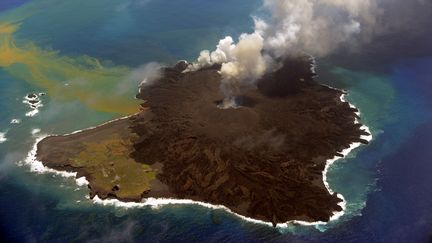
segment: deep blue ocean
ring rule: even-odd
[[[415,38],[407,38],[408,32],[382,37],[368,44],[363,51],[338,53],[318,60],[318,79],[322,82],[348,91],[347,99],[361,111],[361,122],[370,127],[374,138],[369,145],[360,147],[332,166],[328,175],[331,188],[344,195],[347,201],[347,212],[339,220],[320,227],[293,226],[276,228],[247,222],[222,210],[215,210],[193,205],[173,205],[156,208],[124,208],[98,205],[86,198],[88,191],[85,187],[78,187],[73,179],[51,174],[39,174],[34,172],[23,162],[39,134],[62,134],[92,126],[124,115],[124,108],[129,106],[139,82],[128,80],[128,75],[151,61],[171,64],[180,59],[193,60],[202,49],[212,49],[224,35],[236,36],[253,30],[252,15],[260,11],[261,0],[222,0],[216,1],[186,0],[0,0],[0,239],[11,242],[79,242],[83,241],[108,242],[258,242],[263,241],[286,242],[432,242],[432,44],[432,29],[421,25]],[[43,105],[34,117],[24,116],[31,109],[21,101],[30,92],[47,92],[41,98]],[[122,106],[103,109],[87,94],[86,90],[108,102],[113,100]],[[110,96],[111,90],[128,89]],[[12,119],[20,120],[19,124],[11,124]],[[122,80],[120,87],[114,80]],[[104,66],[101,71],[93,67]]]

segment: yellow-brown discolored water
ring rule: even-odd
[[[18,44],[14,37],[14,33],[19,29],[19,24],[11,23],[0,23],[0,67],[7,71],[11,76],[35,85],[45,90],[51,98],[66,101],[73,101],[78,100],[90,108],[97,111],[114,113],[122,115],[132,114],[138,112],[138,101],[132,97],[136,91],[133,87],[123,92],[118,90],[126,90],[122,87],[129,78],[130,69],[122,66],[104,67],[97,59],[87,56],[70,57],[60,55],[57,51],[41,49],[29,41],[23,44]]]

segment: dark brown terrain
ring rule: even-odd
[[[240,106],[236,109],[220,109],[216,106],[224,99],[219,87],[220,77],[217,66],[183,74],[184,62],[163,70],[163,78],[151,85],[143,86],[137,97],[143,100],[142,112],[119,122],[110,123],[97,128],[73,135],[50,137],[39,142],[37,157],[48,167],[78,172],[89,179],[92,198],[96,194],[102,198],[114,197],[123,200],[139,201],[146,197],[170,197],[195,200],[224,205],[238,214],[274,223],[282,223],[292,220],[317,221],[328,221],[335,211],[341,211],[337,194],[330,194],[324,186],[322,173],[327,161],[355,142],[368,143],[359,136],[368,134],[360,129],[361,124],[355,124],[356,110],[339,100],[343,92],[315,83],[308,59],[285,60],[284,66],[259,80],[256,88],[248,90],[235,99]],[[141,164],[148,175],[148,185],[135,190],[124,185],[137,185],[132,179],[138,175],[117,174],[115,169],[109,169],[112,173],[105,173],[96,181],[97,168],[93,163],[90,171],[86,166],[86,162],[91,163],[84,152],[86,143],[101,143],[105,134],[117,134],[116,139],[120,138],[129,158],[121,163]],[[97,136],[85,136],[98,129],[106,131]],[[113,153],[113,139],[106,147],[108,152]],[[96,183],[106,181],[113,184],[104,187]],[[114,168],[118,159],[113,158],[109,168]],[[119,180],[103,180],[115,176]],[[96,146],[92,151],[101,148]]]

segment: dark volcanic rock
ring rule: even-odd
[[[322,180],[322,174],[326,161],[354,142],[366,142],[359,137],[366,134],[355,121],[356,117],[355,110],[346,103],[339,101],[343,92],[317,84],[313,79],[309,61],[305,59],[286,60],[284,66],[259,80],[256,89],[248,91],[236,99],[242,107],[235,109],[220,109],[216,106],[223,98],[219,88],[221,78],[217,66],[193,72],[183,73],[177,68],[166,68],[162,79],[152,85],[142,88],[137,97],[144,100],[145,111],[136,117],[133,123],[132,130],[140,136],[135,142],[135,150],[131,156],[138,162],[149,164],[162,163],[163,167],[157,178],[167,185],[170,191],[178,197],[203,201],[215,204],[222,204],[242,215],[275,223],[280,223],[295,219],[310,221],[328,221],[334,211],[340,211],[339,198],[334,194],[329,194]]]
[[[236,98],[239,109],[219,109],[218,105],[224,98],[219,88],[221,78],[218,72],[220,64],[193,72],[183,73],[187,63],[181,61],[173,67],[163,69],[163,77],[153,84],[141,87],[138,97],[143,100],[142,112],[133,116],[74,134],[47,137],[37,145],[37,158],[50,168],[77,172],[79,176],[85,176],[89,182],[90,196],[104,198],[114,197],[124,201],[137,201],[147,197],[171,197],[195,200],[224,205],[239,214],[274,223],[282,223],[292,220],[317,221],[328,221],[335,211],[341,211],[337,194],[329,194],[323,182],[323,172],[327,160],[337,156],[343,156],[340,152],[354,142],[368,143],[360,137],[367,134],[355,122],[357,110],[339,99],[343,92],[315,83],[308,59],[285,60],[283,67],[268,74],[258,81],[256,89],[251,89]],[[102,158],[104,167],[94,161]],[[97,157],[93,157],[94,150],[98,153]]]

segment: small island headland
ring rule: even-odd
[[[225,99],[219,88],[221,78],[218,65],[184,73],[187,66],[186,62],[179,62],[175,66],[162,68],[162,77],[155,82],[141,87],[137,97],[142,100],[141,111],[137,114],[72,134],[46,137],[37,144],[36,158],[49,168],[77,173],[77,177],[85,176],[89,182],[90,198],[97,196],[102,199],[113,198],[123,201],[139,202],[147,198],[164,198],[187,199],[225,206],[235,213],[251,218],[276,224],[296,220],[311,222],[321,221],[327,222],[335,212],[342,210],[339,196],[327,189],[323,179],[327,161],[335,156],[344,156],[340,153],[354,143],[369,143],[361,137],[369,135],[358,121],[358,110],[340,98],[345,92],[319,84],[315,81],[310,58],[285,59],[281,68],[267,74],[257,81],[257,86],[236,97],[237,108],[221,109],[217,106]]]

